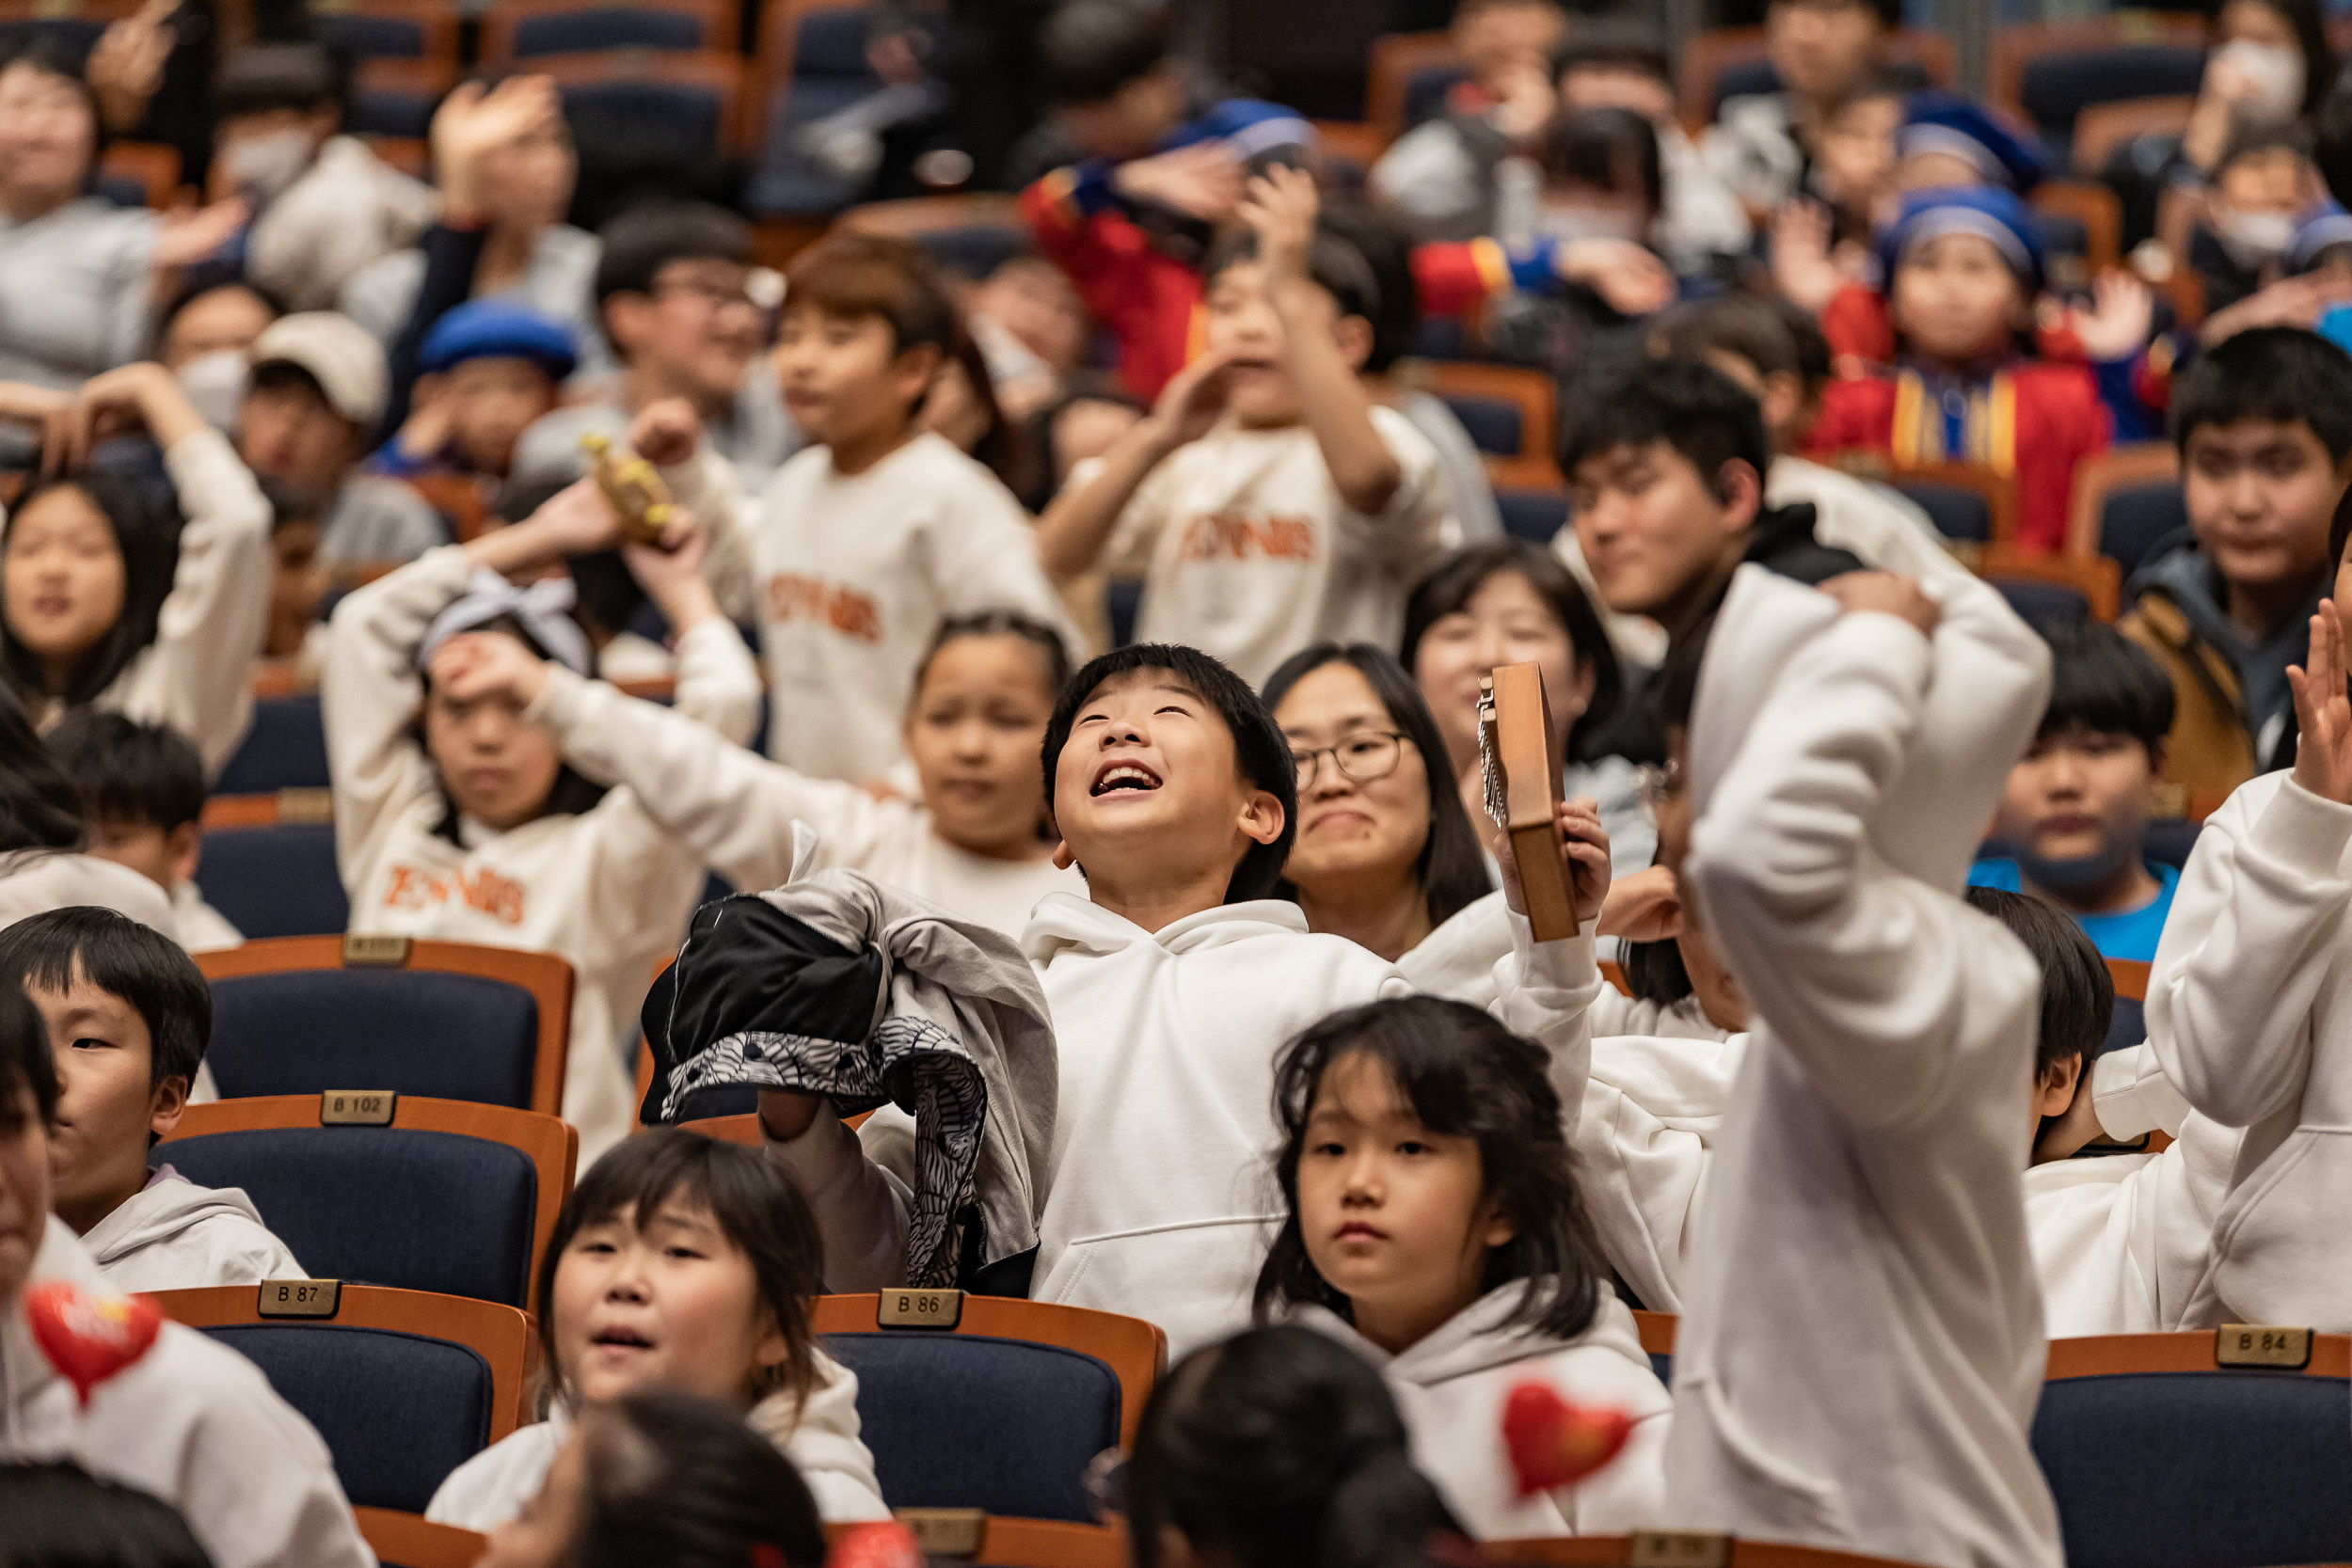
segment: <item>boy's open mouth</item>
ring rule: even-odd
[[[1090,796],[1099,797],[1116,790],[1154,790],[1161,786],[1162,780],[1149,769],[1133,763],[1121,762],[1110,764],[1099,771],[1090,788]]]
[[[617,1346],[636,1348],[651,1348],[651,1341],[635,1330],[620,1326],[612,1326],[597,1332],[593,1338],[593,1343],[602,1346]]]

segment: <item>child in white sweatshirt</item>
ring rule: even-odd
[[[26,1287],[54,1280],[100,1297],[118,1295],[68,1226],[50,1212],[50,1142],[58,1106],[58,1088],[43,1018],[21,990],[0,984],[0,1462],[69,1460],[101,1477],[158,1496],[179,1511],[217,1568],[369,1568],[375,1560],[361,1538],[325,1445],[308,1422],[275,1393],[254,1364],[194,1330],[166,1321],[144,1355],[93,1387],[86,1401],[41,1352],[27,1319]]]
[[[703,873],[626,788],[601,789],[567,768],[553,743],[505,693],[474,690],[468,674],[503,638],[585,673],[588,646],[566,610],[570,584],[548,581],[518,592],[498,575],[613,546],[620,523],[590,481],[564,491],[525,522],[435,551],[347,597],[337,610],[323,694],[342,875],[351,898],[351,932],[435,938],[556,952],[578,974],[562,1113],[580,1132],[583,1164],[626,1134],[632,1123],[632,1085],[623,1051],[634,1043],[636,1012],[659,960],[673,949],[702,888]],[[672,553],[630,544],[623,554],[678,632],[677,710],[739,743],[750,736],[758,696],[756,667],[698,574],[702,537],[679,522]]]
[[[2019,1180],[2028,1156],[2037,973],[2019,942],[1958,897],[1973,844],[2040,715],[2048,677],[2047,651],[2013,616],[1986,622],[1974,662],[1943,657],[1935,632],[1947,584],[1850,576],[1831,597],[1743,565],[1706,630],[1685,639],[1661,683],[1661,709],[1681,783],[1660,806],[1661,848],[1746,995],[1754,1018],[1685,1284],[1665,1472],[1670,1523],[1952,1568],[1990,1562],[2055,1568],[2062,1558],[2054,1506],[2027,1443],[2046,1351]]]
[[[151,1146],[182,1119],[209,1042],[213,1003],[206,981],[187,954],[168,937],[108,910],[79,906],[36,915],[0,931],[0,986],[21,986],[42,1012],[52,1043],[60,1092],[58,1120],[50,1139],[53,1209],[78,1234],[110,1286],[123,1292],[246,1284],[303,1275],[301,1265],[265,1225],[242,1189],[209,1189],[182,1179],[167,1164],[150,1169]]]
[[[1289,654],[1321,640],[1398,646],[1407,594],[1455,541],[1436,449],[1400,413],[1373,404],[1360,379],[1381,306],[1375,272],[1356,246],[1318,221],[1312,177],[1278,166],[1250,182],[1237,215],[1247,223],[1212,250],[1204,268],[1206,352],[1167,384],[1152,413],[1112,445],[1092,479],[1066,487],[1040,519],[1039,542],[1047,569],[1062,579],[1105,565],[1112,575],[1144,579],[1138,638],[1197,645],[1261,686]]]
[[[1275,1056],[1282,1042],[1335,1009],[1415,989],[1397,969],[1344,938],[1309,934],[1297,905],[1269,897],[1291,846],[1296,771],[1287,742],[1258,697],[1223,665],[1192,648],[1138,643],[1094,660],[1068,684],[1048,726],[1042,759],[1060,842],[1056,859],[1085,873],[1089,897],[1054,894],[1041,903],[1022,941],[1041,977],[1058,1043],[1059,1082],[1032,1296],[1148,1318],[1165,1328],[1178,1353],[1242,1327],[1273,1215],[1256,1173],[1275,1132],[1268,1116]],[[879,1238],[879,1245],[828,1245],[829,1257],[861,1250],[876,1260],[871,1278],[829,1277],[836,1291],[890,1285],[908,1221],[903,1201],[814,1097],[762,1090],[762,1120],[794,1164],[828,1233]],[[1565,1082],[1583,1078],[1584,1010],[1599,986],[1588,935],[1535,944],[1523,915],[1512,915],[1514,942],[1493,1010],[1510,1027],[1545,1044]],[[1596,818],[1564,806],[1564,861],[1575,866],[1597,909],[1608,866]],[[1505,863],[1506,890],[1516,901],[1516,872]]]
[[[72,399],[21,387],[0,387],[0,417],[48,422],[52,455],[81,462],[94,435],[142,426],[163,451],[178,510],[119,473],[80,467],[28,489],[7,518],[0,571],[0,673],[45,731],[69,707],[92,705],[172,725],[199,748],[207,776],[216,775],[244,736],[252,711],[247,670],[266,633],[271,594],[271,508],[227,439],[189,405],[170,371],[148,362],[113,370],[85,384]]]
[[[2146,1006],[2149,1041],[2166,1077],[2205,1119],[2244,1133],[2213,1233],[2211,1258],[2182,1314],[2185,1328],[2237,1322],[2306,1325],[2322,1332],[2352,1331],[2352,1294],[2345,1290],[2352,1241],[2352,994],[2343,983],[2352,947],[2352,716],[2341,606],[2352,605],[2352,568],[2339,568],[2333,599],[2323,599],[2310,620],[2308,669],[2289,667],[2299,731],[2294,767],[2243,784],[2208,820],[2184,874],[2154,961]],[[2334,555],[2346,559],[2346,527],[2337,526]]]
[[[907,750],[921,787],[920,801],[873,795],[860,785],[806,775],[759,757],[699,723],[531,655],[512,641],[489,648],[467,679],[469,691],[499,689],[546,729],[569,765],[592,778],[624,785],[685,853],[744,890],[776,886],[793,875],[796,822],[814,830],[818,843],[804,870],[849,866],[1016,937],[1045,894],[1083,891],[1083,879],[1052,860],[1036,751],[1068,669],[1057,631],[1016,611],[991,610],[944,621],[916,671],[915,693],[903,723]]]
[[[693,1394],[729,1406],[794,1463],[827,1522],[889,1518],[860,1435],[855,1376],[823,1354],[811,1333],[804,1299],[823,1290],[816,1223],[790,1179],[755,1151],[670,1128],[633,1137],[586,1173],[563,1208],[538,1274],[539,1341],[551,1392],[543,1419],[516,1432],[457,1468],[437,1488],[425,1515],[436,1522],[485,1532],[509,1522],[537,1494],[583,1412],[632,1393],[660,1389]]]
[[[1425,996],[1386,1000],[1334,1014],[1292,1041],[1276,1063],[1275,1107],[1283,1140],[1274,1169],[1288,1207],[1255,1289],[1260,1317],[1281,1313],[1345,1342],[1383,1370],[1412,1433],[1416,1464],[1438,1483],[1456,1517],[1478,1539],[1519,1539],[1621,1532],[1657,1522],[1671,1401],[1650,1366],[1629,1311],[1612,1294],[1581,1202],[1565,1129],[1570,1119],[1550,1082],[1549,1053],[1470,1006]],[[1532,1379],[1581,1406],[1617,1408],[1635,1421],[1625,1449],[1586,1481],[1529,1497],[1518,1496],[1500,1449],[1503,1408],[1513,1387]]]

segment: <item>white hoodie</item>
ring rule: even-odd
[[[2044,704],[2049,655],[2039,638],[1969,584],[1922,582],[1946,611],[1933,642],[1891,614],[1838,614],[1832,600],[1751,565],[1736,573],[1705,653],[1691,731],[1692,835],[1684,881],[1702,926],[1747,996],[1756,1023],[1739,1072],[1684,1289],[1667,1466],[1670,1523],[1949,1568],[2055,1568],[2063,1560],[2055,1508],[2027,1442],[2046,1351],[2019,1180],[2027,1158],[2038,973],[2020,942],[1959,898],[1970,850]]]
[[[882,1497],[870,1453],[860,1437],[855,1374],[818,1351],[816,1381],[803,1405],[787,1393],[770,1396],[747,1413],[746,1422],[788,1458],[808,1487],[822,1521],[835,1523],[888,1519],[892,1516]],[[520,1428],[453,1471],[435,1492],[424,1516],[433,1522],[486,1533],[511,1521],[541,1488],[549,1467],[570,1436],[575,1421],[567,1408],[560,1401],[551,1405],[547,1419]]]
[[[25,918],[62,908],[88,905],[113,910],[180,942],[181,935],[169,897],[151,879],[118,863],[78,852],[31,849],[0,854],[0,929]]]
[[[371,1568],[376,1560],[360,1537],[324,1442],[305,1419],[275,1393],[254,1364],[196,1331],[167,1321],[144,1357],[94,1388],[86,1406],[32,1341],[21,1297],[0,1308],[0,1460],[72,1460],[93,1473],[153,1494],[178,1509],[218,1568]],[[103,1290],[113,1289],[66,1226],[52,1215],[29,1278],[59,1278]]]
[[[332,619],[333,651],[323,689],[341,872],[351,900],[350,932],[426,937],[556,953],[572,963],[577,978],[562,1115],[580,1131],[581,1168],[630,1131],[635,1093],[621,1052],[636,1035],[637,1014],[659,960],[675,949],[704,885],[703,868],[667,835],[628,788],[614,788],[584,814],[547,816],[505,832],[462,818],[455,844],[436,831],[449,808],[434,764],[416,736],[423,688],[413,660],[430,620],[465,591],[473,567],[459,548],[444,546],[346,597]],[[746,739],[757,697],[757,671],[729,622],[711,614],[679,637],[678,710]]]
[[[2209,1267],[2184,1309],[2182,1326],[2202,1328],[2225,1322],[2291,1324],[2337,1333],[2352,1330],[2352,809],[2311,794],[2281,770],[2249,780],[2209,817],[2185,872],[2153,964],[2145,1008],[2150,1043],[2169,1077],[2202,1117],[2245,1133],[2215,1226]]]
[[[1319,1306],[1300,1308],[1294,1319],[1345,1343],[1382,1372],[1407,1427],[1415,1464],[1434,1482],[1470,1536],[1485,1541],[1622,1533],[1658,1522],[1663,1497],[1662,1458],[1670,1423],[1671,1399],[1652,1370],[1629,1310],[1603,1286],[1594,1323],[1572,1341],[1507,1323],[1528,1288],[1516,1280],[1491,1291],[1394,1357]],[[1574,1404],[1622,1409],[1635,1423],[1625,1448],[1605,1468],[1580,1484],[1525,1497],[1518,1497],[1502,1440],[1502,1415],[1512,1389],[1525,1382],[1542,1382]]]
[[[288,1248],[269,1230],[242,1188],[212,1189],[189,1181],[166,1165],[154,1170],[147,1185],[91,1227],[81,1239],[111,1288],[125,1293],[246,1284],[307,1275]]]

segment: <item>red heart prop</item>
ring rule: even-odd
[[[1583,1407],[1568,1402],[1548,1384],[1531,1381],[1515,1386],[1508,1396],[1502,1417],[1502,1436],[1521,1497],[1575,1483],[1599,1470],[1617,1455],[1629,1439],[1634,1422],[1624,1411],[1612,1407]]]
[[[24,1293],[25,1315],[35,1341],[51,1364],[74,1386],[84,1406],[95,1386],[139,1360],[156,1340],[163,1318],[159,1307],[150,1296],[126,1296],[86,1289],[65,1280],[46,1280],[31,1286]]]
[[[827,1568],[923,1568],[927,1560],[912,1533],[901,1523],[878,1523],[855,1525],[840,1533],[827,1559]]]

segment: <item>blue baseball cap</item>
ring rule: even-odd
[[[2013,192],[1997,186],[1927,188],[1903,195],[1897,218],[1880,231],[1879,240],[1880,261],[1890,282],[1901,259],[1916,246],[1952,232],[1975,233],[1992,242],[2029,289],[2039,290],[2044,275],[2044,257],[2036,216]]]
[[[429,373],[439,373],[466,361],[488,357],[511,357],[532,360],[559,381],[569,375],[578,361],[571,332],[564,325],[522,306],[501,300],[478,300],[460,305],[440,317],[427,334],[421,350],[420,370]]]
[[[1906,101],[1906,119],[1896,136],[1898,157],[1941,151],[1966,161],[1987,183],[2021,192],[2029,191],[2045,177],[2046,166],[2036,137],[1972,100],[1950,92],[1925,91],[1914,94]]]

